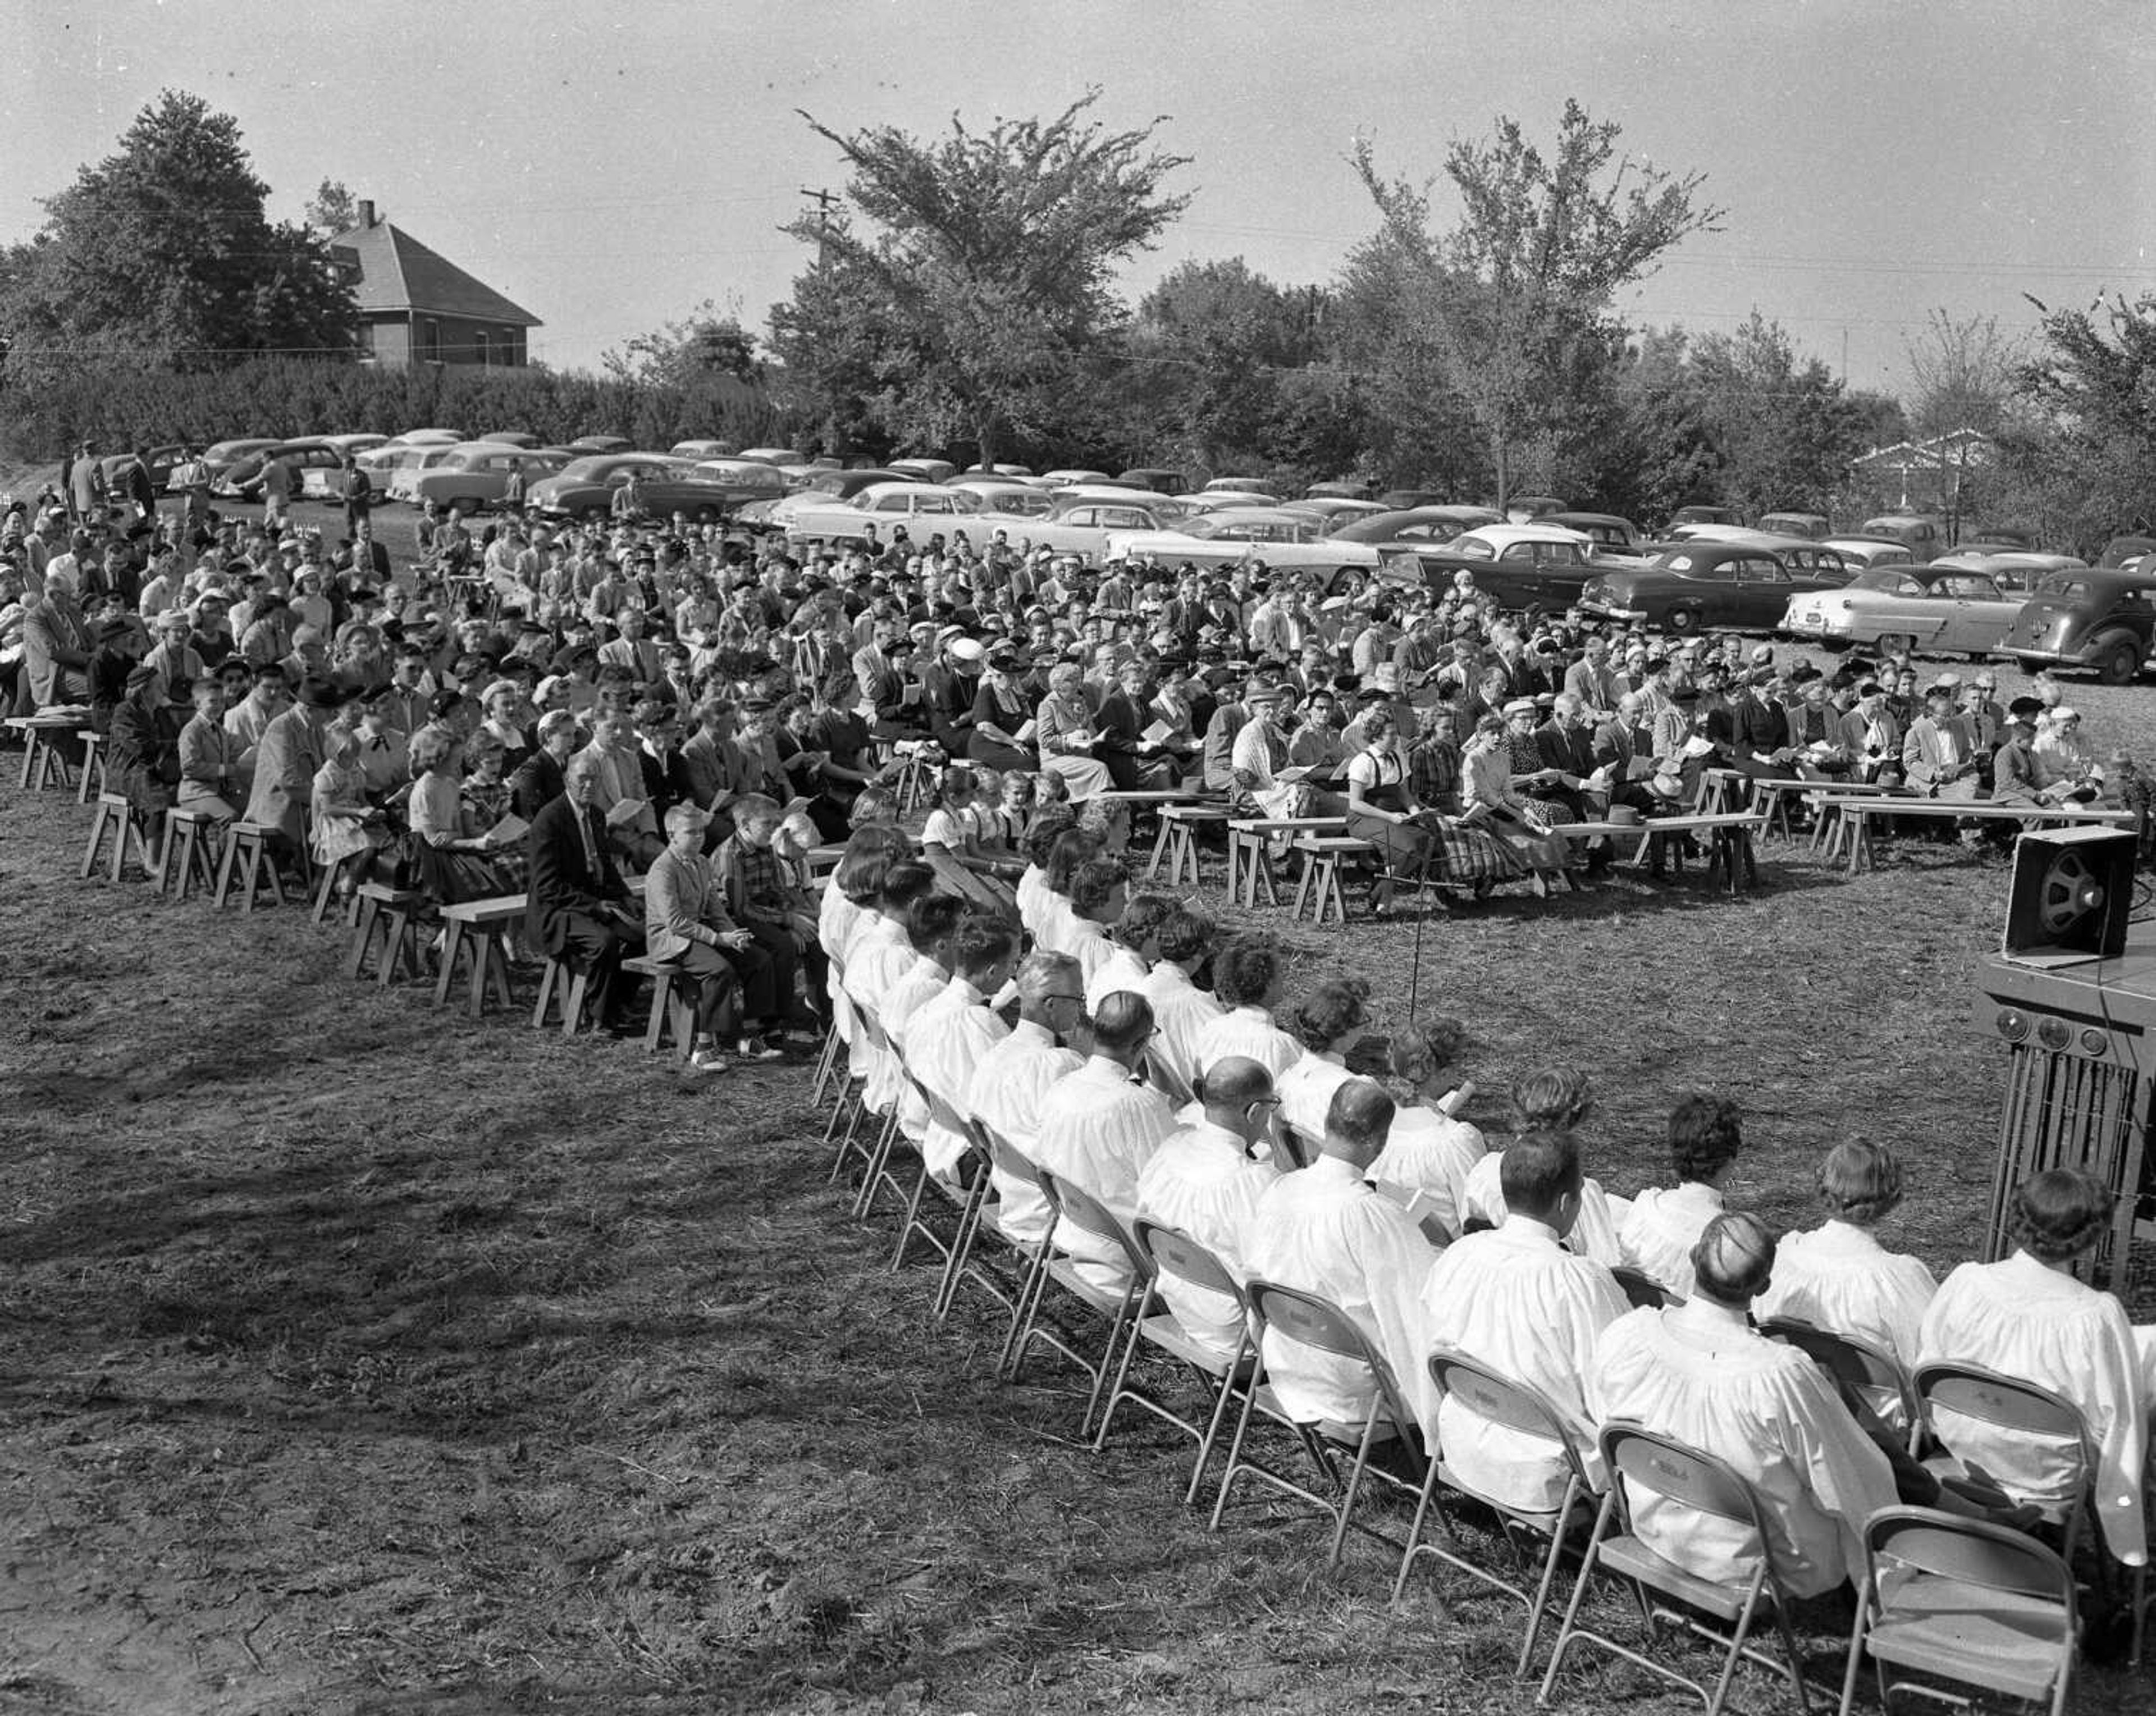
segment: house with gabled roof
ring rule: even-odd
[[[357,203],[358,224],[329,240],[333,257],[351,278],[359,311],[358,344],[362,361],[397,366],[421,362],[521,367],[527,362],[527,331],[543,325],[539,318],[378,215],[372,199]]]

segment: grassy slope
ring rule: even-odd
[[[454,1711],[550,1708],[1209,1710],[1532,1708],[1504,1676],[1512,1613],[1468,1595],[1444,1618],[1424,1586],[1390,1612],[1390,1558],[1366,1546],[1328,1573],[1312,1523],[1253,1504],[1214,1538],[1178,1506],[1185,1457],[1137,1423],[1100,1457],[1076,1449],[1070,1374],[1044,1364],[1014,1390],[985,1379],[1001,1328],[978,1297],[934,1330],[921,1270],[888,1276],[889,1222],[857,1227],[828,1189],[798,1071],[688,1081],[634,1050],[434,1014],[415,991],[346,983],[336,938],[287,910],[244,922],[73,878],[85,813],[9,788],[0,835],[0,1515],[18,1526],[0,1572],[0,1711]],[[1768,891],[1738,902],[1625,882],[1542,909],[1524,900],[1429,931],[1424,989],[1472,1025],[1481,1117],[1496,1124],[1509,1081],[1544,1059],[1583,1062],[1604,1092],[1592,1141],[1597,1170],[1620,1192],[1655,1179],[1661,1117],[1686,1088],[1738,1092],[1751,1116],[1736,1199],[1797,1221],[1818,1151],[1852,1132],[1889,1140],[1910,1159],[1914,1193],[1897,1238],[1942,1266],[1964,1254],[1990,1173],[1994,1051],[1965,1025],[1970,958],[1995,934],[2005,869],[1928,848],[1853,883],[1777,853]],[[1404,1009],[1409,943],[1400,930],[1296,935],[1301,968],[1371,972],[1390,1011]],[[1621,1672],[1574,1678],[1568,1707],[1686,1708]],[[2143,720],[2137,692],[2081,697],[2099,732]],[[2084,1708],[2138,1705],[2146,1684],[2097,1675]],[[1817,1672],[1834,1678],[1835,1614],[1815,1616]]]

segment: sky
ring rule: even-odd
[[[2156,290],[2156,10],[2147,1],[1855,3],[1794,0],[1378,0],[1323,6],[1269,0],[1089,0],[1085,5],[945,0],[932,8],[874,0],[639,0],[618,7],[542,0],[388,0],[329,9],[273,0],[0,0],[0,31],[17,51],[0,106],[0,241],[28,238],[44,218],[38,202],[110,152],[137,110],[170,86],[237,117],[275,217],[295,219],[322,178],[338,178],[393,222],[540,316],[531,355],[571,368],[712,301],[760,329],[808,254],[779,230],[817,188],[844,190],[844,162],[796,110],[841,131],[886,123],[919,133],[1058,111],[1097,85],[1100,118],[1119,129],[1161,118],[1159,145],[1193,161],[1170,183],[1193,198],[1184,218],[1124,276],[1132,302],[1180,261],[1235,256],[1286,285],[1327,281],[1375,219],[1347,158],[1361,135],[1389,177],[1435,179],[1451,141],[1486,136],[1500,113],[1548,140],[1568,95],[1622,127],[1625,148],[1664,170],[1703,172],[1723,229],[1690,239],[1618,307],[1633,321],[1726,331],[1757,308],[1853,384],[1897,389],[1907,377],[1906,348],[1933,310],[2033,327],[2027,294],[2056,306]]]

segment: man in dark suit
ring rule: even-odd
[[[527,933],[551,956],[573,960],[588,973],[592,986],[591,1011],[603,1028],[619,1035],[629,1029],[619,979],[620,962],[643,947],[642,919],[608,850],[607,832],[596,811],[598,762],[588,753],[579,753],[567,767],[564,794],[540,809],[527,834],[528,881]]]
[[[577,748],[578,722],[574,714],[567,710],[552,710],[541,718],[535,731],[538,743],[519,764],[510,779],[513,808],[527,823],[535,821],[541,809],[561,796],[566,786],[565,765]]]

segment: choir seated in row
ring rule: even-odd
[[[1865,1142],[1835,1145],[1819,1166],[1820,1225],[1780,1236],[1757,1215],[1729,1207],[1726,1186],[1743,1143],[1734,1103],[1686,1096],[1669,1116],[1669,1182],[1617,1196],[1584,1170],[1594,1104],[1589,1081],[1564,1067],[1533,1072],[1515,1091],[1516,1133],[1502,1150],[1455,1112],[1458,1021],[1422,1019],[1385,1043],[1381,1077],[1358,1076],[1368,992],[1358,981],[1327,979],[1284,1004],[1281,951],[1264,935],[1224,936],[1194,907],[1126,890],[1122,866],[1074,825],[1046,843],[1015,889],[1034,950],[1021,959],[1018,927],[949,894],[896,829],[859,830],[824,895],[819,927],[853,1071],[947,1179],[973,1172],[964,1140],[938,1123],[907,1081],[1118,1215],[1171,1225],[1212,1251],[1231,1275],[1317,1293],[1350,1315],[1389,1364],[1417,1423],[1403,1426],[1487,1493],[1531,1509],[1556,1506],[1568,1469],[1556,1445],[1488,1421],[1430,1384],[1427,1355],[1450,1347],[1536,1387],[1560,1410],[1594,1478],[1597,1426],[1633,1420],[1722,1457],[1755,1485],[1766,1509],[1774,1568],[1793,1595],[1828,1591],[1858,1567],[1866,1516],[1899,1499],[2041,1529],[2071,1508],[2076,1449],[1935,1409],[1933,1431],[1958,1464],[1943,1477],[1912,1459],[1899,1392],[1842,1387],[1799,1347],[1762,1335],[1758,1319],[1789,1317],[1874,1344],[1908,1370],[1937,1361],[1974,1364],[2056,1391],[2082,1412],[2098,1465],[2093,1491],[2102,1543],[2123,1564],[2145,1561],[2144,1459],[2152,1387],[2151,1331],[2133,1328],[2120,1301],[2076,1279],[2111,1223],[2112,1195],[2074,1171],[2040,1173],[2013,1195],[2007,1257],[1959,1265],[1943,1282],[1880,1238],[1902,1195],[1893,1154]],[[1266,1378],[1291,1415],[1353,1424],[1383,1409],[1369,1369],[1273,1330],[1264,1339]],[[1738,1528],[1642,1494],[1633,1527],[1666,1556],[1707,1578],[1747,1575]],[[1245,1336],[1236,1302],[1163,1274],[1159,1296],[1192,1339],[1226,1360]],[[1050,1236],[1051,1210],[1029,1179],[992,1170],[1000,1230],[1028,1245]],[[1119,1288],[1130,1266],[1122,1251],[1065,1220],[1051,1237],[1096,1284]],[[1668,1298],[1634,1309],[1618,1269],[1650,1277]]]

